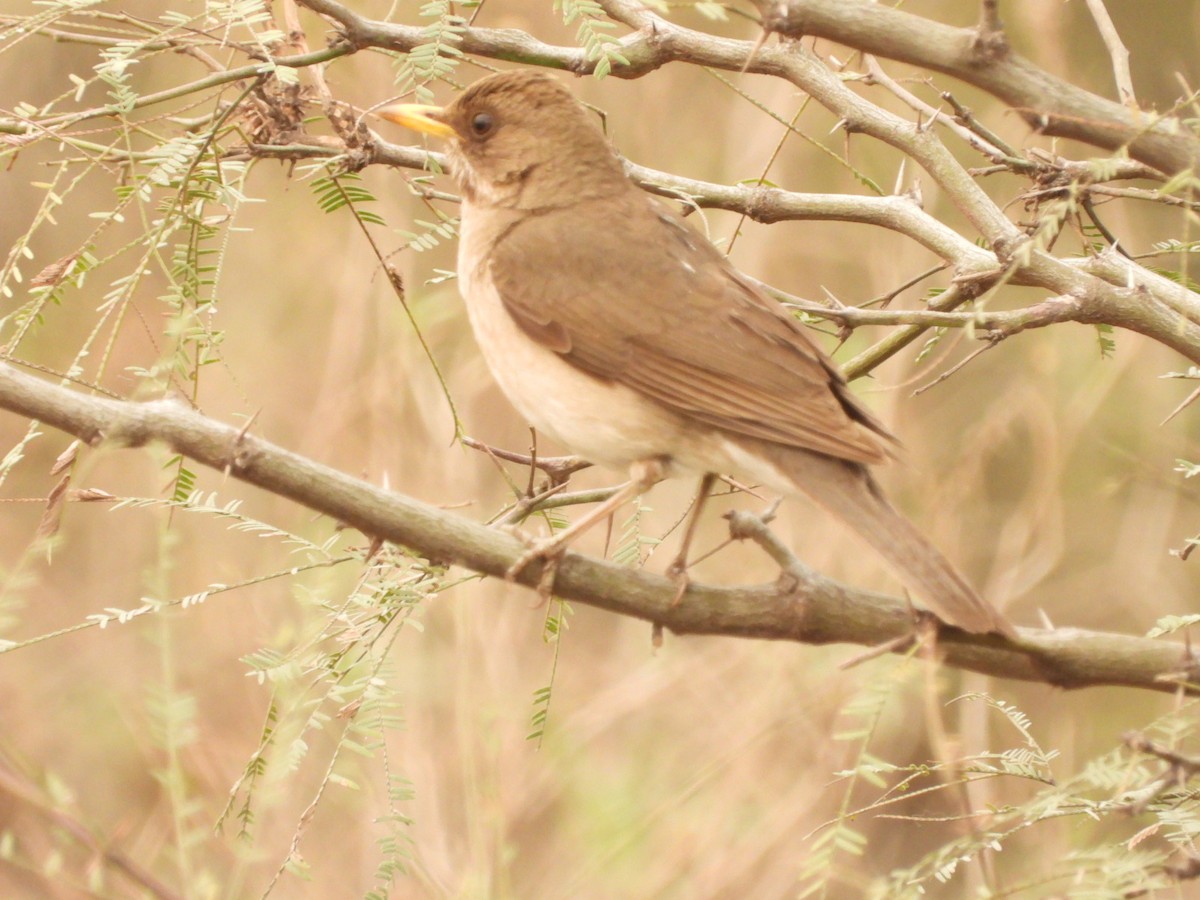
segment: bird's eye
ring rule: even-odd
[[[492,130],[494,123],[494,118],[488,113],[482,112],[475,115],[471,121],[471,129],[476,136],[484,136]]]

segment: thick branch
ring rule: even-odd
[[[482,573],[501,576],[526,548],[517,538],[404,496],[378,488],[205,417],[176,401],[140,403],[91,397],[19,372],[14,366],[0,362],[0,407],[51,425],[95,445],[136,446],[160,440],[190,458],[351,525],[366,534],[407,546],[431,559],[457,563]],[[874,646],[903,636],[911,626],[906,606],[897,599],[845,586],[793,565],[785,585],[736,588],[692,584],[676,606],[673,580],[568,553],[559,566],[555,594],[604,609],[656,622],[680,634],[707,634],[785,640],[816,644],[844,642]],[[1145,639],[1067,629],[1045,630],[1023,629],[1019,645],[995,636],[970,635],[944,628],[940,645],[948,664],[1001,677],[1044,682],[1064,687],[1121,685],[1172,691],[1185,655],[1179,646]],[[531,564],[519,579],[530,587],[538,583],[541,565]]]
[[[812,36],[826,38],[863,51],[947,74],[980,88],[1009,104],[1036,130],[1049,135],[1072,138],[1113,151],[1129,146],[1130,156],[1171,174],[1195,166],[1200,162],[1200,140],[1175,118],[1137,111],[1084,90],[1045,71],[1010,50],[1004,40],[981,40],[980,30],[954,27],[865,0],[785,0],[779,3],[755,0],[763,11],[767,28],[789,37]]]

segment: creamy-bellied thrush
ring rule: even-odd
[[[1013,633],[1010,625],[885,498],[866,467],[887,460],[891,439],[883,425],[854,398],[833,362],[785,310],[739,273],[711,243],[627,179],[620,160],[586,110],[556,78],[523,69],[490,76],[476,82],[445,108],[405,104],[379,110],[390,121],[446,139],[453,173],[463,193],[457,276],[478,343],[500,387],[520,413],[538,429],[594,463],[630,469],[634,477],[622,500],[665,477],[686,472],[732,474],[787,494],[804,493],[848,524],[872,546],[910,588],[944,620],[967,631]]]

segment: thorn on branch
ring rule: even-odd
[[[1159,427],[1165,426],[1184,410],[1198,399],[1200,399],[1200,387],[1197,387],[1159,423]],[[1186,560],[1187,556],[1192,552],[1194,545],[1189,544],[1185,551],[1180,551],[1181,558]]]
[[[845,133],[847,137],[860,133],[864,133],[864,130],[858,122],[852,120],[848,117],[843,117],[830,129],[830,133],[834,133],[840,129]]]
[[[258,418],[260,410],[256,410],[247,420],[231,441],[228,460],[224,468],[223,474],[227,476],[232,472],[239,471],[245,468],[249,460],[250,454],[250,449],[247,444],[247,438],[250,430]]]

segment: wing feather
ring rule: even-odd
[[[486,270],[506,309],[527,335],[595,377],[624,384],[684,415],[730,433],[814,451],[855,462],[879,462],[888,456],[888,432],[852,395],[834,365],[803,328],[778,303],[744,280],[715,248],[664,207],[636,190],[628,195],[531,216],[505,233],[492,249]],[[582,241],[574,225],[580,215],[591,219],[587,243]],[[626,239],[629,232],[639,235],[637,242]]]

